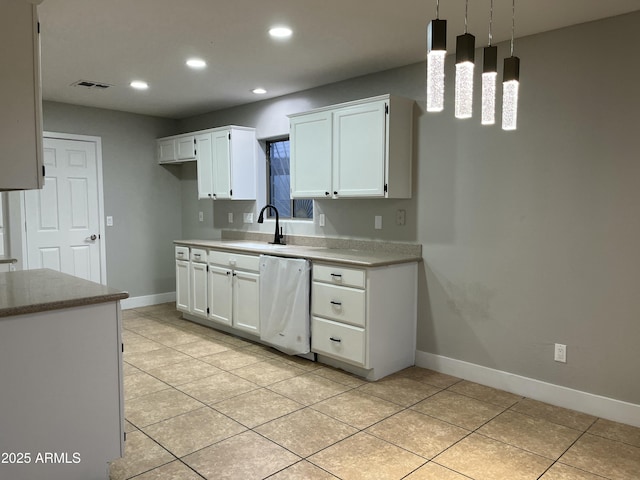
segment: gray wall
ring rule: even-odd
[[[592,393],[640,404],[640,383],[635,381],[640,363],[640,296],[636,293],[640,238],[639,137],[638,124],[640,68],[628,46],[636,44],[640,12],[516,40],[516,54],[522,58],[519,127],[514,133],[480,125],[477,108],[474,120],[458,121],[453,118],[453,58],[448,59],[446,106],[444,113],[424,114],[424,67],[422,63],[258,103],[180,121],[179,131],[233,124],[256,126],[261,138],[287,134],[287,113],[388,92],[416,99],[415,132],[415,194],[410,201],[320,201],[315,205],[327,215],[327,227],[292,222],[284,227],[289,233],[322,234],[419,242],[424,246],[419,287],[418,349]],[[197,202],[194,168],[186,167],[182,188],[184,237],[215,238],[226,225],[226,213],[256,209],[252,202]],[[568,364],[553,362],[553,343],[567,344]],[[394,226],[395,209],[407,209],[407,226]],[[384,230],[373,231],[373,215],[384,214]],[[197,209],[206,211],[205,223],[197,222]],[[237,219],[231,227],[256,229],[258,225],[244,226]],[[501,58],[508,52],[504,43],[498,52]]]
[[[161,167],[156,162],[155,138],[174,133],[177,121],[135,114],[49,102],[44,102],[44,130],[54,132],[99,136],[102,140],[102,153],[105,215],[114,216],[114,227],[106,227],[106,246],[107,282],[110,286],[128,291],[132,297],[175,291],[175,267],[172,241],[182,237],[180,167]]]

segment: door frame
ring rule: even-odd
[[[100,267],[100,280],[103,285],[107,285],[106,258],[106,229],[104,209],[104,199],[102,161],[102,154],[101,137],[64,133],[43,131],[43,139],[53,139],[82,141],[95,144],[96,154],[97,188],[98,200],[98,224],[100,239],[99,245]],[[26,270],[28,263],[28,257],[26,223],[25,195],[22,191],[20,198],[20,205],[21,225],[23,226],[22,245],[22,251],[23,265]]]

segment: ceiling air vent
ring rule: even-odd
[[[84,80],[80,80],[70,84],[73,86],[84,87],[84,88],[100,90],[105,90],[113,86],[109,84],[101,82],[88,81]]]

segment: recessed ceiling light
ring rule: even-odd
[[[269,33],[272,37],[277,38],[287,38],[291,36],[292,35],[292,31],[290,28],[282,26],[277,26],[279,27],[272,27],[269,31]]]
[[[131,87],[135,89],[141,90],[145,90],[149,88],[148,84],[146,82],[142,81],[132,81],[130,84]]]
[[[263,88],[256,88],[252,90],[252,93],[260,95],[261,94],[265,94],[268,92]]]
[[[204,60],[197,58],[191,58],[186,61],[186,65],[192,68],[197,69],[201,69],[206,67],[206,63]]]

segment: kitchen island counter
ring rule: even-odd
[[[116,301],[128,298],[129,294],[109,287],[48,269],[41,269],[37,270],[31,270],[0,273],[0,317],[27,314]]]

